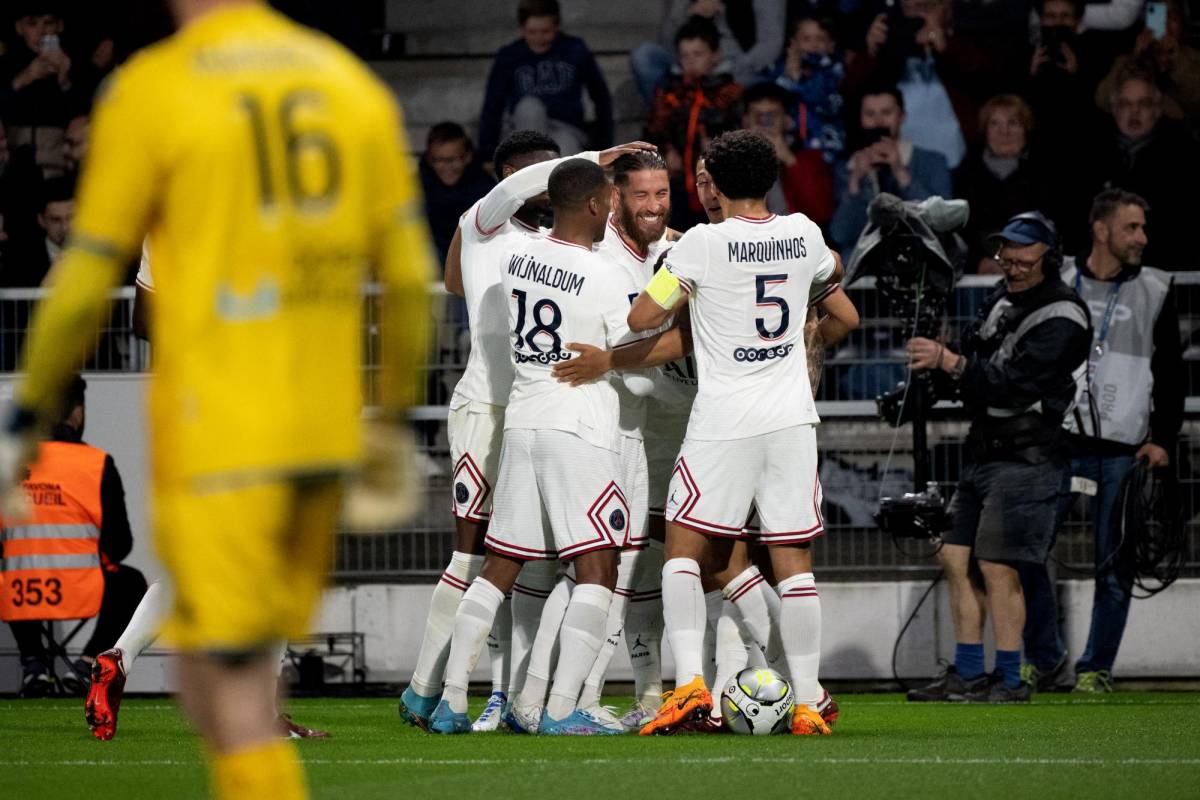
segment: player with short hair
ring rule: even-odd
[[[377,529],[398,524],[411,506],[405,462],[412,448],[403,419],[419,390],[418,368],[426,354],[431,247],[399,112],[391,91],[349,52],[258,2],[239,0],[172,0],[178,33],[134,56],[111,78],[98,99],[74,228],[54,286],[35,319],[13,415],[0,438],[0,474],[8,490],[69,374],[95,340],[113,288],[148,234],[155,263],[154,335],[156,363],[149,396],[157,547],[176,593],[165,636],[178,650],[180,701],[205,741],[214,794],[220,798],[306,797],[303,769],[293,748],[277,738],[272,643],[305,633],[327,575],[340,510],[352,527]],[[371,266],[384,287],[380,331],[384,356],[377,378],[380,412],[364,425],[362,418],[362,284]]]
[[[758,540],[769,546],[781,597],[779,639],[798,698],[793,733],[829,733],[829,728],[815,708],[822,695],[818,681],[820,611],[811,569],[810,541],[823,532],[815,436],[816,412],[804,355],[803,324],[793,324],[792,309],[806,310],[810,294],[839,279],[840,268],[815,224],[801,213],[781,218],[766,211],[765,198],[779,170],[773,149],[764,138],[746,130],[719,135],[704,158],[726,220],[690,230],[669,252],[665,265],[636,300],[628,318],[632,330],[648,330],[662,324],[687,297],[700,380],[685,439],[672,477],[667,504],[668,527],[663,582],[665,623],[677,665],[676,687],[641,733],[668,733],[712,710],[712,698],[703,676],[702,651],[705,622],[700,565],[715,557],[718,572],[724,548],[712,548],[710,539],[741,538],[752,503],[762,522]]]
[[[614,732],[577,707],[580,690],[603,641],[616,575],[616,550],[629,542],[629,507],[620,483],[619,395],[607,380],[572,389],[553,380],[551,365],[570,357],[565,342],[579,341],[601,346],[618,344],[630,336],[625,321],[628,301],[615,286],[611,268],[590,248],[603,238],[612,199],[603,168],[585,159],[568,159],[555,168],[547,185],[554,212],[554,228],[546,237],[514,239],[496,259],[508,305],[509,339],[515,372],[504,423],[504,435],[494,511],[485,542],[489,550],[479,575],[459,604],[441,701],[431,717],[430,729],[444,733],[467,732],[466,691],[470,675],[500,603],[527,561],[558,558],[573,563],[576,582],[561,626],[561,653],[547,705],[538,725],[539,733],[598,734]],[[653,382],[626,380],[636,391],[650,391]]]

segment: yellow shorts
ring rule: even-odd
[[[163,488],[155,493],[155,532],[157,549],[174,585],[175,606],[162,634],[171,645],[182,650],[241,653],[306,633],[332,563],[333,541],[341,505],[342,481],[337,477],[252,485],[223,491],[199,492],[187,489]]]

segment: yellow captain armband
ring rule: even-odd
[[[662,265],[645,288],[646,293],[664,310],[672,310],[683,295],[683,287],[679,279]]]

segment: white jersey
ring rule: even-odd
[[[635,299],[653,275],[654,266],[660,254],[669,244],[665,235],[649,245],[646,257],[639,256],[636,251],[625,242],[617,228],[614,219],[610,216],[605,237],[593,250],[610,264],[620,269],[614,269],[614,282],[618,284],[630,303]],[[629,391],[617,376],[612,376],[619,395],[621,408],[619,426],[621,435],[642,440],[645,423],[647,398],[636,395]],[[643,335],[631,335],[631,342]]]
[[[502,181],[465,213],[458,223],[461,236],[461,268],[470,329],[470,352],[466,368],[456,387],[450,404],[452,409],[472,400],[502,407],[507,404],[513,379],[513,368],[509,353],[506,299],[500,288],[500,253],[515,245],[507,239],[542,235],[546,231],[534,228],[512,218],[526,199],[545,191],[550,172],[565,159],[556,159],[535,164],[520,170]],[[576,156],[598,162],[598,153],[588,152]]]
[[[586,343],[604,349],[626,341],[630,334],[626,323],[630,305],[614,267],[590,249],[549,236],[508,240],[512,246],[501,258],[502,286],[508,305],[508,343],[515,374],[505,419],[505,429],[559,430],[575,434],[592,445],[619,452],[620,440],[618,429],[619,401],[616,388],[609,380],[593,381],[575,389],[552,376],[553,366],[574,356],[565,346],[568,342]]]
[[[820,289],[834,274],[835,261],[817,225],[803,215],[771,216],[760,219],[735,217],[715,225],[699,225],[688,231],[667,254],[666,264],[689,291],[692,333],[700,383],[688,425],[687,438],[701,440],[741,439],[819,421],[809,382],[803,333],[810,291],[816,283]]]

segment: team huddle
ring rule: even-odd
[[[823,532],[813,393],[819,365],[809,365],[808,350],[835,342],[857,325],[857,313],[838,287],[842,266],[808,217],[770,215],[764,202],[779,169],[770,143],[747,131],[717,137],[697,166],[697,189],[711,222],[679,236],[667,228],[671,198],[666,165],[653,148],[640,142],[562,160],[552,139],[520,130],[501,143],[493,161],[501,182],[462,217],[446,263],[446,289],[465,298],[471,324],[471,356],[450,404],[448,431],[453,464],[452,499],[457,531],[456,549],[434,593],[417,666],[400,702],[401,717],[420,728],[445,734],[479,731],[580,735],[719,730],[721,709],[710,693],[746,666],[770,666],[788,678],[795,692],[792,733],[827,734],[839,711],[818,681],[821,615],[808,543]],[[623,637],[634,673],[635,702],[621,718],[600,703],[606,671]],[[493,695],[474,723],[467,715],[467,684],[486,643],[491,653]],[[675,662],[675,689],[663,695],[661,649],[664,628]]]

